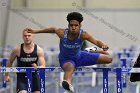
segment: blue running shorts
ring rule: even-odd
[[[64,59],[59,59],[60,65],[62,68],[64,64],[68,62],[70,62],[75,66],[73,67],[86,66],[95,65],[100,55],[99,53],[88,52],[86,51],[81,51],[80,56],[78,58],[74,59],[68,59],[62,58]]]

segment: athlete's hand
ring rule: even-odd
[[[10,76],[6,74],[5,76],[4,74],[4,80],[6,81],[10,81]]]
[[[37,65],[38,64],[35,63],[31,64],[32,66],[33,67],[36,69],[37,69]]]
[[[103,44],[102,47],[103,50],[106,51],[110,48],[109,47],[107,44]]]
[[[29,28],[25,28],[24,30],[25,30],[29,33],[35,33],[33,29]]]

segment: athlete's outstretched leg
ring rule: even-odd
[[[63,88],[72,92],[74,92],[73,86],[71,85],[72,83],[72,77],[74,70],[74,65],[70,62],[68,62],[63,65],[64,75],[64,81],[62,83]]]
[[[94,53],[99,53],[100,55],[96,63],[97,64],[107,64],[112,62],[112,58],[110,54],[106,51],[102,50],[97,50],[97,48],[95,47],[90,47],[92,48],[88,48],[84,50]]]
[[[110,54],[106,51],[96,51],[101,54],[100,55],[96,63],[97,64],[108,64],[112,62],[112,58]]]
[[[72,63],[70,62],[68,62],[63,65],[64,75],[64,80],[66,80],[70,83],[72,83],[72,75],[74,71],[74,67]]]

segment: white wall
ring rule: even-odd
[[[93,35],[95,37],[102,40],[109,44],[111,48],[116,47],[128,47],[132,45],[136,45],[140,44],[140,36],[139,38],[140,33],[139,28],[140,20],[139,15],[140,17],[140,11],[92,11],[86,10],[85,12],[81,11],[77,10],[82,13],[84,17],[84,20],[82,24],[82,28],[83,28]],[[44,10],[40,11],[36,10],[36,11],[31,10],[25,11],[27,10],[21,11],[16,12],[12,10],[10,11],[10,15],[8,27],[8,31],[6,43],[8,45],[13,45],[13,46],[22,42],[22,40],[21,33],[24,28],[29,27],[36,29],[40,29],[39,28],[40,23],[42,26],[47,27],[51,26],[60,27],[64,28],[67,27],[67,23],[66,18],[68,12],[72,12],[70,11],[65,12],[63,11],[50,11]],[[59,40],[56,35],[48,34],[37,34],[39,35],[35,35],[35,42],[38,44],[48,46],[46,45],[51,46],[57,45],[59,44]],[[130,35],[132,35],[136,37],[131,40],[130,38]],[[118,32],[119,30],[117,29],[121,29],[122,31]],[[130,34],[129,37],[128,36],[127,38],[128,34]],[[137,39],[136,41],[134,40]],[[111,28],[112,26],[112,30]]]
[[[22,8],[26,6],[29,8],[34,8],[36,9],[41,8],[45,8],[49,9],[51,8],[56,9],[60,8],[63,9],[67,8],[65,9],[73,9],[72,3],[74,3],[74,1],[77,5],[81,6],[85,6],[86,8],[90,8],[95,9],[100,8],[104,9],[102,8],[108,8],[112,9],[113,8],[118,9],[122,8],[126,9],[130,8],[128,9],[136,9],[140,8],[140,0],[11,0],[12,4],[12,7],[15,8]]]
[[[7,20],[8,12],[8,7],[7,9],[8,5],[8,2],[9,4],[8,0],[0,0],[0,47],[3,46],[4,46],[4,40],[3,42],[4,38],[5,34],[6,34],[5,30],[7,25],[6,23],[8,19]]]
[[[1,36],[2,38],[2,13],[0,12],[0,47],[2,43],[1,39],[2,40]],[[2,10],[2,6],[0,6],[0,11]],[[0,4],[1,4],[1,3],[0,2]]]

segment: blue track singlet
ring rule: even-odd
[[[80,36],[83,31],[84,30],[80,30],[80,32],[78,38],[75,40],[69,40],[68,37],[68,29],[65,29],[64,33],[64,37],[60,39],[60,46],[59,44],[60,50],[59,59],[65,60],[70,59],[74,60],[79,56],[82,45],[82,41],[80,40]]]
[[[81,66],[85,66],[94,65],[96,62],[99,56],[99,53],[92,53],[84,51],[81,51],[82,43],[83,43],[80,38],[81,35],[83,31],[81,28],[80,31],[78,38],[74,40],[69,40],[68,37],[68,30],[70,29],[65,29],[64,32],[64,37],[60,39],[60,43],[59,45],[60,49],[59,58],[60,66],[63,67],[64,63],[69,62],[70,62],[76,67]]]

